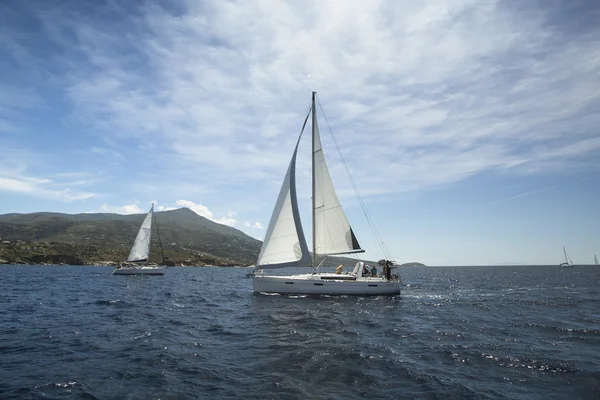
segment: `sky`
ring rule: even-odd
[[[379,259],[383,255],[352,187],[353,181],[380,236],[397,263],[417,261],[432,265],[559,264],[565,247],[575,263],[591,264],[600,247],[600,8],[596,1],[390,0],[227,1],[223,0],[134,1],[122,0],[2,0],[0,10],[0,214],[48,211],[71,213],[93,212],[144,213],[154,201],[158,210],[186,207],[216,222],[232,226],[262,241],[298,135],[310,104],[310,91],[317,91],[323,147],[336,189],[367,259]],[[298,188],[304,227],[310,244],[310,143],[302,143],[298,160]]]

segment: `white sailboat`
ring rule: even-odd
[[[560,266],[563,267],[573,267],[574,264],[568,255],[564,246],[563,245],[563,250],[565,258],[565,261],[560,263]]]
[[[594,262],[596,266],[599,266],[600,264],[599,265],[598,259],[596,255],[594,255]]]
[[[300,219],[296,190],[296,158],[299,144],[309,116],[307,116],[295,148],[277,200],[271,218],[252,278],[254,292],[292,294],[363,295],[400,295],[400,281],[397,275],[392,275],[393,261],[383,260],[379,262],[385,272],[377,276],[363,276],[363,262],[358,262],[351,273],[320,273],[315,261],[317,257],[325,257],[321,263],[329,256],[363,252],[343,210],[336,193],[325,161],[318,128],[315,101],[316,92],[312,92],[312,121],[312,218],[313,258],[309,252]],[[265,275],[264,270],[279,268],[312,266],[313,273],[293,275]]]
[[[154,213],[154,203],[146,216],[137,234],[126,263],[120,264],[114,269],[113,274],[118,275],[164,275],[166,267],[148,264],[150,252],[152,225]],[[163,263],[164,261],[164,253],[163,255]],[[158,234],[158,225],[157,232]]]

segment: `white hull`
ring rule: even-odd
[[[257,274],[253,276],[253,291],[265,293],[296,294],[325,295],[400,295],[400,282],[397,280],[387,280],[383,278],[375,277],[354,277],[351,275],[339,275],[328,273],[322,274],[308,274],[285,276],[269,276]]]
[[[141,267],[121,267],[114,270],[113,274],[118,275],[164,275],[166,268],[164,267],[157,267],[143,266]]]

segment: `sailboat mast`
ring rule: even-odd
[[[316,264],[316,211],[315,213],[316,205],[316,200],[315,196],[316,192],[315,165],[314,159],[315,149],[315,140],[316,126],[317,122],[315,100],[316,92],[312,91],[312,162],[311,160],[312,165],[312,241],[313,245],[312,248],[313,252],[312,263],[312,267],[314,268]]]
[[[149,213],[151,216],[150,225],[148,228],[148,235],[149,237],[147,247],[147,253],[145,263],[147,267],[149,264],[151,249],[152,241],[151,243],[152,233],[152,225],[154,218],[154,203],[152,203],[151,209]]]
[[[153,219],[156,227],[157,232],[157,236],[159,240],[159,244],[160,246],[163,263],[163,265],[165,264],[165,260],[163,248],[162,243],[160,236],[158,225],[158,223],[155,216],[153,205],[152,208]]]

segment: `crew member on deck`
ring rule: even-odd
[[[368,267],[365,263],[363,266],[362,276],[365,277],[369,275],[369,272]]]
[[[337,274],[341,274],[343,268],[343,264],[340,264],[336,269],[335,273]]]
[[[376,277],[377,275],[377,269],[375,265],[373,265],[371,269],[371,275],[372,277]]]
[[[384,274],[387,280],[391,280],[391,267],[392,263],[391,262],[386,260],[384,268]]]

